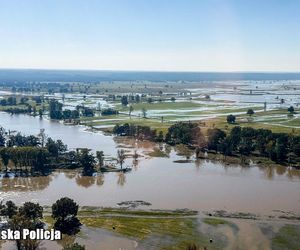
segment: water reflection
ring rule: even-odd
[[[77,185],[80,186],[87,188],[93,185],[94,183],[95,185],[95,177],[91,176],[83,176],[79,174],[77,174],[75,178]]]
[[[2,178],[0,181],[1,191],[7,192],[10,191],[18,191],[22,192],[33,191],[42,190],[48,187],[50,183],[55,175],[49,175],[51,176],[31,177],[24,177],[6,178]]]
[[[123,173],[118,173],[117,176],[118,174],[118,179],[117,184],[120,186],[124,186],[126,182],[126,175]]]
[[[114,173],[97,174],[94,176],[82,176],[77,170],[59,170],[54,172],[50,176],[30,177],[0,178],[0,183],[1,191],[7,192],[12,191],[22,192],[43,190],[47,188],[54,179],[58,179],[61,174],[66,178],[70,180],[75,180],[76,184],[81,187],[88,188],[94,185],[99,186],[104,186],[105,176],[113,174]],[[280,177],[284,177],[290,180],[300,179],[300,171],[295,168],[277,165],[273,166],[256,166],[248,167],[237,165],[221,163],[216,161],[212,161],[207,159],[197,159],[191,163],[178,164],[184,166],[188,165],[189,168],[185,168],[185,171],[193,171],[193,165],[199,175],[203,174],[205,170],[209,170],[208,166],[213,166],[219,168],[218,172],[223,172],[224,178],[228,175],[233,174],[243,176],[247,173],[249,178],[253,178],[250,173],[255,171],[256,168],[259,172],[263,174],[264,178],[270,180],[275,180]],[[126,177],[127,173],[115,173],[116,183],[119,186],[125,186],[127,181]],[[132,164],[134,171],[140,171],[138,167],[141,162],[143,166],[146,160],[141,160],[133,159]],[[158,162],[165,161],[165,159],[157,158],[151,158],[162,167],[164,165]],[[154,169],[159,177],[159,171],[164,169]],[[162,182],[168,183],[168,177]],[[181,155],[181,159],[187,157],[182,155]],[[178,150],[174,151],[178,154]],[[201,173],[200,169],[204,169]],[[142,181],[147,177],[143,177]],[[174,171],[177,171],[174,166]],[[172,162],[168,163],[172,165]]]
[[[298,200],[300,184],[300,171],[291,168],[279,166],[267,167],[244,167],[237,165],[222,164],[205,159],[201,159],[183,164],[174,163],[168,158],[153,158],[147,160],[139,158],[139,167],[134,171],[126,173],[108,173],[91,176],[82,176],[79,171],[70,170],[66,171],[56,171],[51,176],[19,178],[5,178],[0,180],[2,195],[19,203],[29,200],[35,200],[42,204],[49,205],[64,195],[73,198],[81,205],[114,206],[119,202],[126,200],[142,200],[152,203],[155,208],[172,208],[209,209],[227,209],[231,208],[236,210],[255,211],[265,210],[272,211],[275,203],[278,209],[300,211],[300,205]],[[174,149],[171,153],[172,159],[184,159],[184,156],[176,156]],[[259,198],[260,206],[256,205]],[[132,158],[126,160],[132,161]],[[293,186],[290,181],[294,182]]]
[[[292,167],[283,166],[279,165],[275,165],[271,166],[258,166],[258,167],[263,173],[266,179],[272,180],[280,176],[284,176],[291,180],[298,179],[296,178],[300,178],[300,171]]]
[[[104,183],[104,175],[99,175],[95,177],[96,179],[96,185],[98,186],[102,186]]]

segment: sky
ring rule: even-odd
[[[0,68],[75,69],[120,70],[178,71],[259,71],[284,72],[300,72],[300,0],[294,0],[169,0],[25,0],[0,0]]]

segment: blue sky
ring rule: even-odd
[[[300,71],[300,0],[294,0],[169,0],[25,0],[0,0],[0,68],[42,68],[65,69],[101,69],[124,70],[200,71]]]

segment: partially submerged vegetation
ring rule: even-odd
[[[41,130],[38,136],[31,135],[29,136],[22,135],[21,133],[6,133],[2,127],[0,130],[0,149],[1,167],[4,174],[3,177],[20,176],[30,176],[47,175],[54,169],[60,168],[69,169],[81,168],[83,176],[84,175],[92,176],[96,171],[121,171],[123,172],[131,170],[128,168],[123,168],[123,164],[126,157],[125,151],[121,149],[118,152],[116,160],[120,166],[120,170],[112,163],[104,163],[104,151],[97,151],[95,156],[90,149],[82,148],[78,148],[75,150],[68,151],[67,145],[66,145],[60,140],[54,140],[46,135],[44,130]]]
[[[299,167],[300,147],[300,120],[298,116],[299,108],[291,106],[267,109],[262,107],[262,103],[254,103],[250,105],[234,105],[235,101],[213,99],[213,92],[199,94],[187,89],[189,85],[185,83],[176,84],[162,83],[152,85],[141,81],[128,84],[114,83],[105,84],[91,83],[29,83],[1,84],[5,89],[13,92],[8,96],[1,99],[0,110],[14,114],[22,113],[34,116],[47,117],[56,120],[63,120],[66,125],[84,124],[93,128],[112,132],[118,136],[129,136],[141,140],[150,140],[161,144],[152,151],[145,154],[154,157],[169,157],[168,152],[160,145],[164,144],[173,145],[177,155],[186,157],[186,160],[179,160],[175,162],[190,162],[193,154],[198,158],[226,159],[228,163],[237,163],[248,164],[250,158],[271,168],[275,164]],[[225,247],[217,242],[211,242],[207,235],[199,232],[199,223],[204,222],[207,227],[222,228],[231,224],[228,218],[255,220],[256,216],[249,213],[228,213],[224,211],[218,211],[211,216],[200,221],[196,217],[196,212],[179,210],[174,211],[164,210],[135,210],[108,208],[100,209],[83,208],[78,210],[75,204],[71,217],[77,216],[85,226],[105,229],[115,233],[138,241],[142,248],[169,249],[200,249],[208,246],[212,248]],[[25,136],[19,133],[2,130],[0,140],[0,153],[4,177],[8,177],[12,172],[15,176],[44,175],[56,168],[80,168],[82,175],[92,175],[99,171],[126,171],[131,169],[125,167],[125,159],[131,157],[135,160],[139,157],[137,153],[133,156],[125,150],[119,150],[115,159],[108,161],[103,151],[97,151],[95,155],[88,149],[82,148],[69,151],[62,141],[46,138],[44,130],[37,136]],[[298,226],[288,225],[281,228],[272,240],[273,249],[298,249],[297,240],[299,233]],[[65,216],[58,215],[51,217],[47,214],[42,220],[50,225],[58,227],[69,223],[79,225],[77,220],[68,222]],[[298,220],[296,216],[283,219]],[[9,203],[8,206],[14,210],[13,205]],[[70,202],[62,201],[70,206]],[[283,100],[278,100],[282,105]],[[199,86],[191,84],[195,88]]]
[[[156,130],[151,130],[150,127],[143,126],[143,127],[133,125],[125,124],[121,126],[117,125],[114,128],[114,133],[126,136],[133,136],[139,139],[146,139],[161,142],[165,142],[171,145],[177,145],[184,144],[192,147],[196,149],[196,157],[203,157],[203,153],[206,151],[212,151],[221,153],[225,156],[239,156],[241,159],[241,163],[245,163],[245,158],[250,156],[263,157],[270,159],[277,163],[296,165],[299,163],[300,151],[300,136],[283,133],[274,133],[270,130],[264,129],[254,129],[250,127],[244,127],[242,128],[238,126],[233,127],[229,133],[217,128],[209,129],[206,135],[203,134],[198,124],[189,122],[188,123],[180,122],[169,127],[167,134],[165,137],[161,131],[158,135]],[[164,156],[162,151],[156,149],[150,154],[160,156],[158,157]]]
[[[299,240],[300,234],[300,225],[295,225],[289,224],[280,228],[280,229],[275,235],[272,239],[272,249],[276,250],[285,249],[296,250],[300,248],[300,244]]]

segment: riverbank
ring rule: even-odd
[[[300,236],[300,218],[290,220],[286,218],[272,217],[261,217],[258,215],[242,213],[241,212],[231,213],[224,211],[198,213],[190,210],[148,210],[115,208],[81,207],[78,213],[78,217],[85,228],[106,230],[116,237],[124,237],[136,243],[136,248],[145,249],[181,250],[193,243],[201,249],[231,249],[235,248],[246,249],[250,247],[254,249],[298,249],[300,245],[299,241],[297,240]],[[50,227],[53,223],[52,219],[47,215],[47,207],[45,210],[45,220]],[[84,242],[84,237],[89,238],[88,236],[80,235],[73,237],[75,241]],[[62,241],[66,240],[70,237],[66,235]],[[256,239],[260,239],[259,244]],[[248,230],[246,234],[245,229]]]

